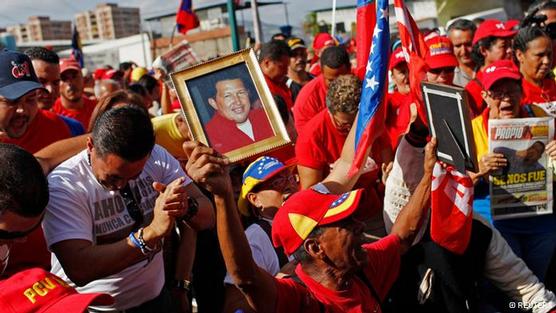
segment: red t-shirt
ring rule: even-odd
[[[339,159],[345,141],[347,137],[336,129],[333,123],[328,109],[323,109],[306,124],[304,130],[298,134],[298,138],[295,147],[297,162],[300,165],[315,169],[323,169],[325,177],[328,174],[330,165]]]
[[[1,139],[1,142],[15,144],[21,147],[30,153],[34,153],[51,144],[57,141],[71,137],[71,133],[69,128],[65,122],[53,112],[41,110],[39,109],[35,117],[22,137],[18,138],[13,138]]]
[[[265,79],[272,95],[281,97],[285,102],[287,106],[288,110],[292,111],[293,103],[291,91],[287,86],[285,83],[279,84],[275,82],[265,75]]]
[[[404,134],[407,130],[411,116],[410,105],[412,102],[412,98],[411,94],[402,94],[396,90],[393,94],[388,94],[386,112],[386,117],[385,124],[386,130],[390,138],[392,150],[395,151],[399,142],[400,136]]]
[[[22,137],[15,139],[9,139],[1,140],[2,142],[15,144],[21,147],[30,153],[34,153],[56,141],[72,137],[71,133],[65,122],[54,113],[49,111],[38,110],[36,115],[26,132]],[[49,271],[50,267],[50,261],[51,255],[47,248],[42,228],[39,227],[29,234],[24,242],[15,242],[10,249],[10,256],[7,268],[2,277],[8,277],[20,271],[34,267],[39,267]]]
[[[320,60],[317,60],[317,63],[312,64],[309,71],[313,76],[317,76],[321,74],[322,73],[320,64]]]
[[[479,115],[483,112],[486,107],[486,103],[483,100],[481,93],[483,89],[481,84],[479,82],[482,78],[483,74],[482,71],[478,71],[474,79],[473,79],[466,85],[465,89],[468,93],[469,107],[471,115],[471,119]]]
[[[327,88],[325,85],[324,77],[320,75],[305,85],[301,90],[295,102],[293,109],[294,121],[296,130],[299,135],[306,123],[321,111],[326,108],[326,100]]]
[[[277,288],[276,313],[318,313],[322,312],[331,313],[358,313],[381,312],[380,306],[373,294],[361,279],[354,277],[349,284],[348,289],[339,291],[331,290],[323,286],[304,273],[300,264],[296,269],[296,274],[305,286],[300,284],[291,279],[275,279]],[[367,278],[382,301],[397,278],[400,265],[399,238],[395,235],[390,235],[380,240],[363,246],[368,256],[368,264],[363,270]]]
[[[556,83],[553,79],[547,78],[543,80],[543,84],[542,88],[535,85],[531,83],[524,79],[522,79],[522,83],[523,95],[521,101],[522,105],[528,104],[543,103],[547,102],[556,101]]]
[[[248,119],[251,123],[254,140],[237,127],[237,123],[226,118],[217,112],[214,115],[207,123],[205,127],[206,132],[210,146],[220,153],[225,153],[259,141],[274,136],[274,133],[271,126],[265,111],[262,109],[251,109],[248,116]]]
[[[83,107],[81,110],[66,109],[62,104],[61,97],[57,99],[52,109],[53,112],[75,119],[81,123],[84,129],[88,129],[91,116],[96,106],[97,102],[96,100],[92,100],[82,95]]]

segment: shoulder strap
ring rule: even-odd
[[[372,295],[376,300],[380,307],[382,307],[382,303],[381,299],[376,290],[373,286],[372,284],[363,271],[364,270],[360,270],[357,274],[357,277],[363,281],[363,282],[368,288]]]

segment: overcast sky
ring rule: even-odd
[[[142,16],[148,16],[167,12],[178,8],[180,0],[123,0],[119,1],[115,0],[110,1],[92,0],[2,0],[0,7],[0,26],[4,27],[8,25],[25,22],[28,16],[37,15],[47,15],[54,19],[72,20],[77,12],[93,9],[97,3],[108,2],[118,3],[119,6],[127,6],[140,7]],[[328,7],[332,6],[332,0],[287,0],[290,22],[293,26],[300,27],[305,15],[311,10]],[[285,17],[282,6],[269,6],[260,8],[261,20],[267,23],[280,25],[285,24]],[[337,0],[337,6],[355,4],[357,0]],[[193,5],[218,2],[214,0],[193,0]],[[246,19],[250,18],[250,10],[243,12]]]

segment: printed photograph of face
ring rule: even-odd
[[[186,84],[202,124],[210,146],[223,154],[246,146],[271,137],[275,135],[268,117],[247,68],[243,62],[187,81]]]

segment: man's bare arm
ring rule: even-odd
[[[322,170],[312,168],[300,165],[297,165],[298,172],[300,180],[301,189],[307,189],[321,181],[322,181],[323,175],[323,174]]]
[[[46,175],[61,163],[70,158],[81,151],[86,148],[86,141],[89,134],[84,134],[79,136],[69,138],[55,142],[40,150],[34,154],[35,158],[39,161],[45,175]]]

